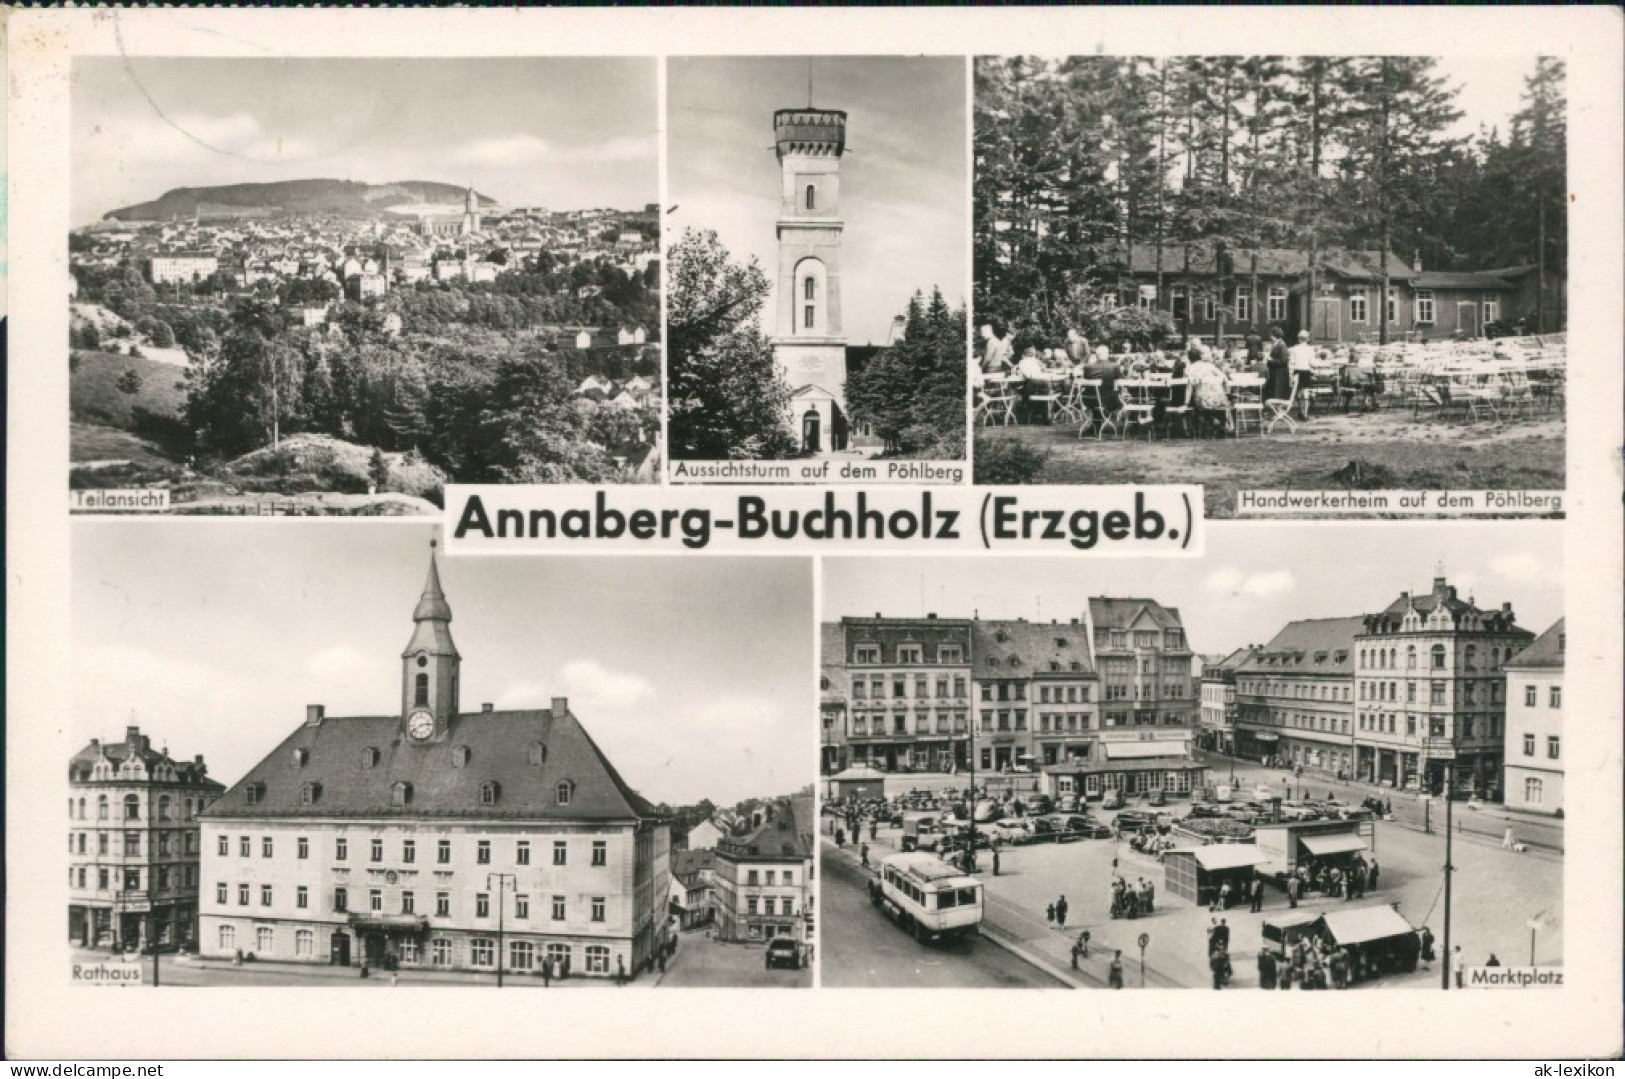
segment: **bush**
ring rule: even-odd
[[[1018,485],[1038,482],[1048,464],[1050,454],[1047,449],[1029,446],[1011,439],[994,439],[978,436],[974,444],[974,482],[978,484],[1001,485]]]

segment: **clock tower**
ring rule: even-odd
[[[408,742],[427,742],[444,736],[458,714],[460,656],[451,637],[450,624],[452,613],[441,589],[432,543],[431,556],[426,583],[413,615],[414,627],[411,639],[402,654],[402,723]]]
[[[844,399],[846,352],[841,303],[841,252],[844,227],[840,201],[840,165],[844,154],[847,117],[845,111],[810,108],[777,110],[774,115],[775,151],[781,167],[781,205],[776,227],[778,246],[776,333],[772,341],[779,364],[792,391],[792,425],[803,450],[816,453],[845,447]]]

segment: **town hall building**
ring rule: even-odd
[[[646,968],[666,944],[670,823],[624,781],[561,696],[545,709],[463,711],[460,699],[460,656],[451,636],[452,614],[431,552],[427,578],[401,658],[398,707],[378,715],[330,717],[321,704],[308,705],[305,720],[202,815],[201,950],[207,956],[343,965],[399,965],[406,968],[539,974],[544,957],[572,975],[609,976]]]

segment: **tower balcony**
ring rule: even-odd
[[[840,110],[806,108],[777,110],[774,115],[774,125],[777,155],[781,160],[788,155],[830,156],[839,157],[844,153],[847,114]]]

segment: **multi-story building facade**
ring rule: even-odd
[[[1564,799],[1563,716],[1563,687],[1566,644],[1565,619],[1560,619],[1533,642],[1504,663],[1506,712],[1504,751],[1504,782],[1505,802],[1508,806],[1535,812],[1562,814]]]
[[[1481,609],[1471,601],[1460,599],[1441,571],[1426,594],[1403,593],[1382,611],[1364,617],[1362,630],[1356,637],[1355,777],[1370,783],[1442,793],[1448,777],[1452,792],[1490,798],[1500,795],[1506,709],[1505,663],[1530,643],[1534,634],[1517,626],[1510,603],[1495,609]]]
[[[151,256],[148,261],[149,281],[154,285],[177,283],[194,283],[210,277],[220,269],[220,260],[214,254],[200,253],[177,253]]]
[[[69,938],[76,946],[118,949],[189,947],[196,941],[200,863],[200,831],[197,815],[226,788],[208,777],[202,756],[181,762],[152,747],[150,737],[129,725],[122,743],[93,740],[69,760]]]
[[[811,798],[786,798],[763,804],[755,812],[752,819],[717,844],[713,880],[718,938],[725,941],[763,941],[784,935],[803,942],[812,940],[814,926],[812,837],[813,821]]]
[[[604,976],[641,969],[666,942],[669,871],[669,823],[624,782],[561,697],[544,710],[462,712],[459,707],[460,658],[450,632],[451,613],[432,556],[427,583],[413,615],[414,630],[401,659],[400,707],[380,716],[333,717],[311,704],[305,721],[202,816],[201,950],[216,957],[252,952],[260,958],[341,965],[360,962],[447,969],[536,971],[546,956],[577,974]]]
[[[1097,689],[1088,635],[1076,619],[1069,624],[986,620],[973,622],[973,671],[977,732],[977,768],[985,772],[1029,771],[1039,765],[1093,759],[1099,728]]]
[[[1239,755],[1280,765],[1344,776],[1352,775],[1355,659],[1353,642],[1366,623],[1359,617],[1299,620],[1290,623],[1261,648],[1247,654],[1234,671],[1236,701],[1235,734]]]
[[[1105,730],[1160,728],[1181,730],[1183,739],[1189,740],[1199,715],[1199,699],[1192,673],[1192,655],[1178,610],[1150,599],[1090,597],[1086,626],[1090,636],[1101,692],[1102,725]]]
[[[971,654],[971,621],[962,619],[937,619],[934,614],[921,619],[875,618],[842,618],[841,625],[847,696],[847,741],[851,754],[850,764],[869,765],[891,772],[902,770],[945,772],[963,771],[970,766]]]
[[[1252,648],[1240,648],[1224,657],[1210,657],[1210,661],[1203,664],[1201,674],[1198,743],[1202,748],[1228,755],[1235,755],[1236,720],[1238,712],[1237,691],[1237,669],[1252,656]]]
[[[822,623],[820,629],[820,771],[822,775],[832,775],[845,769],[852,761],[847,736],[847,692],[848,682],[843,641],[843,626],[839,623]]]

